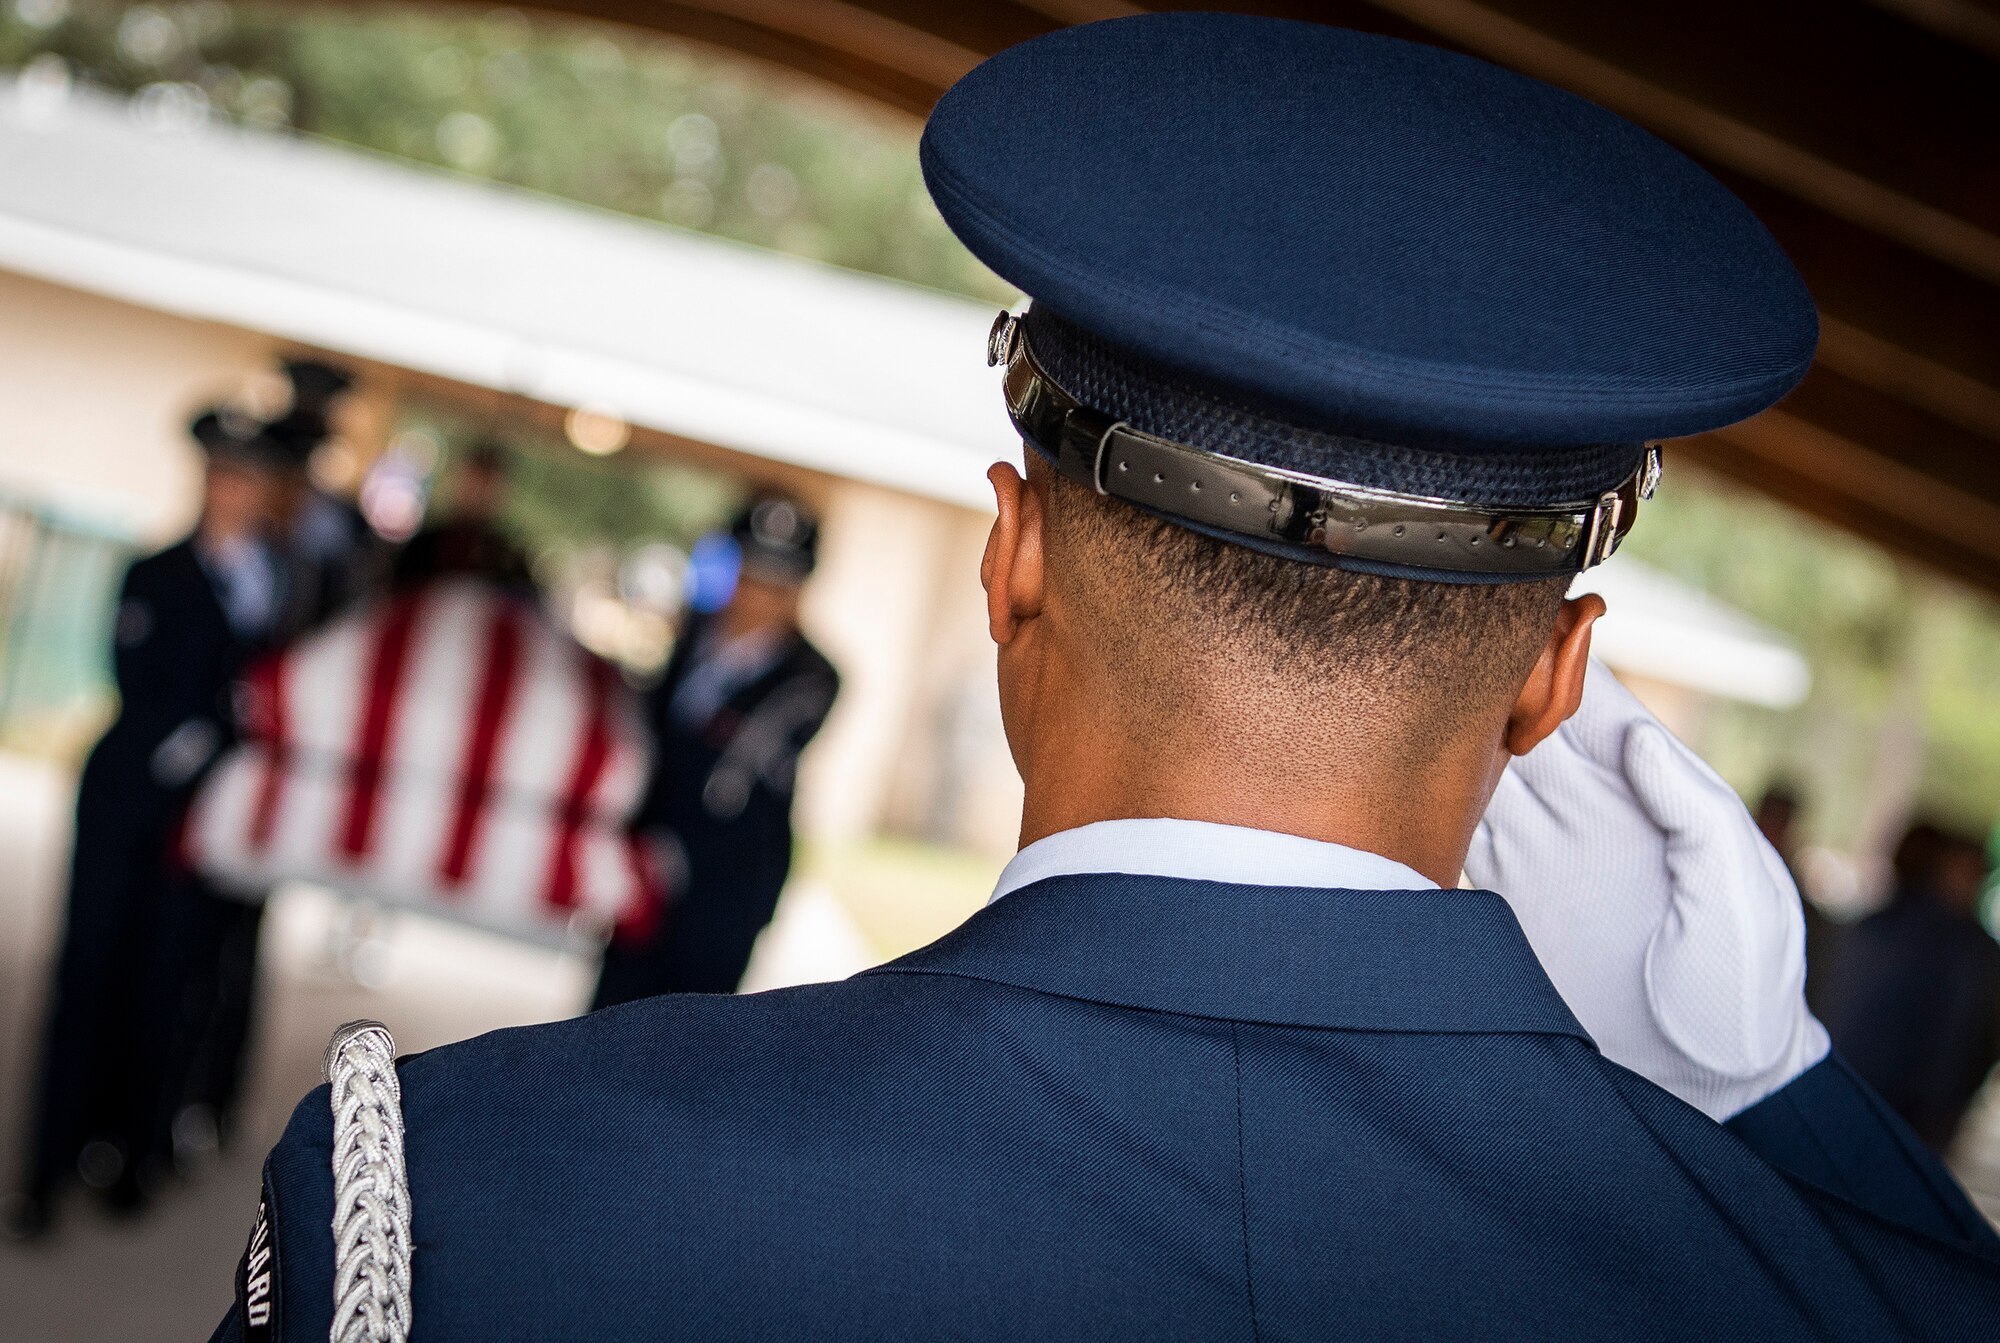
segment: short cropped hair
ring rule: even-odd
[[[1499,584],[1467,585],[1378,576],[1282,558],[1209,537],[1092,491],[1040,464],[1030,469],[1049,483],[1048,566],[1067,577],[1101,658],[1144,675],[1148,669],[1172,676],[1226,675],[1240,680],[1265,675],[1302,697],[1334,693],[1344,702],[1394,700],[1431,719],[1434,731],[1449,731],[1466,711],[1517,694],[1549,636],[1570,582],[1565,576]]]

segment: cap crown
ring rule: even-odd
[[[927,182],[948,224],[983,262],[1071,322],[1222,397],[1311,426],[1454,451],[1630,442],[1709,430],[1755,413],[1789,391],[1810,363],[1818,329],[1809,294],[1774,239],[1729,191],[1665,142],[1582,98],[1476,59],[1405,41],[1305,23],[1234,15],[1157,14],[1068,28],[1002,52],[966,75],[935,108],[921,150]]]

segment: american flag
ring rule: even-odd
[[[244,685],[244,737],[201,785],[184,832],[187,861],[224,889],[255,899],[281,881],[308,881],[388,905],[420,909],[534,941],[560,940],[578,919],[625,936],[642,935],[660,916],[665,886],[658,854],[628,826],[648,774],[651,744],[632,695],[611,667],[576,644],[527,600],[476,580],[448,579],[410,590],[341,619],[255,667]]]

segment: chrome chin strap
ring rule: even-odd
[[[1003,366],[1008,411],[1021,435],[1052,457],[1059,472],[1102,493],[1167,516],[1258,541],[1374,563],[1423,570],[1529,578],[1577,573],[1608,559],[1636,520],[1639,502],[1652,496],[1661,470],[1658,446],[1648,446],[1640,466],[1620,485],[1593,498],[1539,507],[1486,507],[1329,479],[1241,460],[1150,435],[1081,403],[1044,370],[1014,314],[1002,311],[989,337],[988,363]]]

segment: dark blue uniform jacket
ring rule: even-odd
[[[211,757],[230,742],[233,726],[228,688],[262,646],[239,635],[232,627],[191,538],[131,564],[121,587],[114,647],[114,670],[121,708],[85,767],[83,810],[108,803],[120,826],[156,834],[169,828],[193,786],[196,770],[185,779],[163,780],[157,777],[153,755],[170,735],[194,722],[207,727]]]
[[[499,1032],[407,1060],[401,1070],[415,1215],[415,1337],[426,1343],[627,1339],[1733,1339],[2000,1338],[2000,1266],[1947,1178],[1915,1165],[1881,1189],[1903,1227],[1838,1189],[1855,1157],[1806,1104],[1754,1136],[1780,1158],[1831,1135],[1814,1169],[1789,1173],[1742,1138],[1598,1055],[1541,970],[1505,903],[1490,893],[1273,889],[1138,877],[1056,877],[1007,896],[931,947],[849,981],[743,997],[682,996],[644,1001],[561,1024]],[[324,1087],[303,1102],[267,1166],[265,1192],[278,1251],[276,1337],[321,1341],[331,1314],[329,1121]],[[1874,1122],[1867,1098],[1821,1066],[1805,1080],[1874,1167],[1922,1160]]]
[[[776,879],[770,886],[773,900],[782,882],[791,847],[790,815],[799,757],[823,724],[839,691],[839,675],[823,653],[801,634],[793,633],[768,667],[731,689],[697,727],[677,720],[673,701],[697,665],[696,655],[714,618],[698,617],[682,635],[658,686],[647,695],[647,716],[659,749],[655,776],[642,806],[642,823],[661,824],[699,845],[712,833],[725,834],[738,866],[754,868],[761,853],[770,850]],[[767,873],[742,873],[761,886]]]
[[[183,948],[192,926],[185,901],[169,874],[174,829],[202,772],[234,732],[229,687],[260,647],[234,630],[192,537],[132,563],[122,582],[115,630],[114,669],[120,704],[118,715],[91,751],[79,783],[64,931],[54,975],[31,1138],[25,1149],[24,1186],[45,1199],[72,1173],[79,1152],[92,1138],[113,1138],[134,1165],[161,1145],[172,1106],[161,1078],[171,1072],[184,963],[164,948]]]
[[[686,879],[655,938],[641,945],[615,944],[607,951],[594,1007],[670,992],[726,993],[735,989],[748,966],[757,937],[773,916],[793,857],[792,802],[799,756],[821,728],[838,693],[839,678],[831,663],[801,634],[793,633],[770,665],[733,687],[698,724],[683,723],[674,711],[674,700],[698,665],[697,655],[713,617],[699,617],[684,631],[659,685],[648,695],[647,712],[655,743],[655,772],[637,818],[641,828],[663,828],[679,840],[686,862]]]

